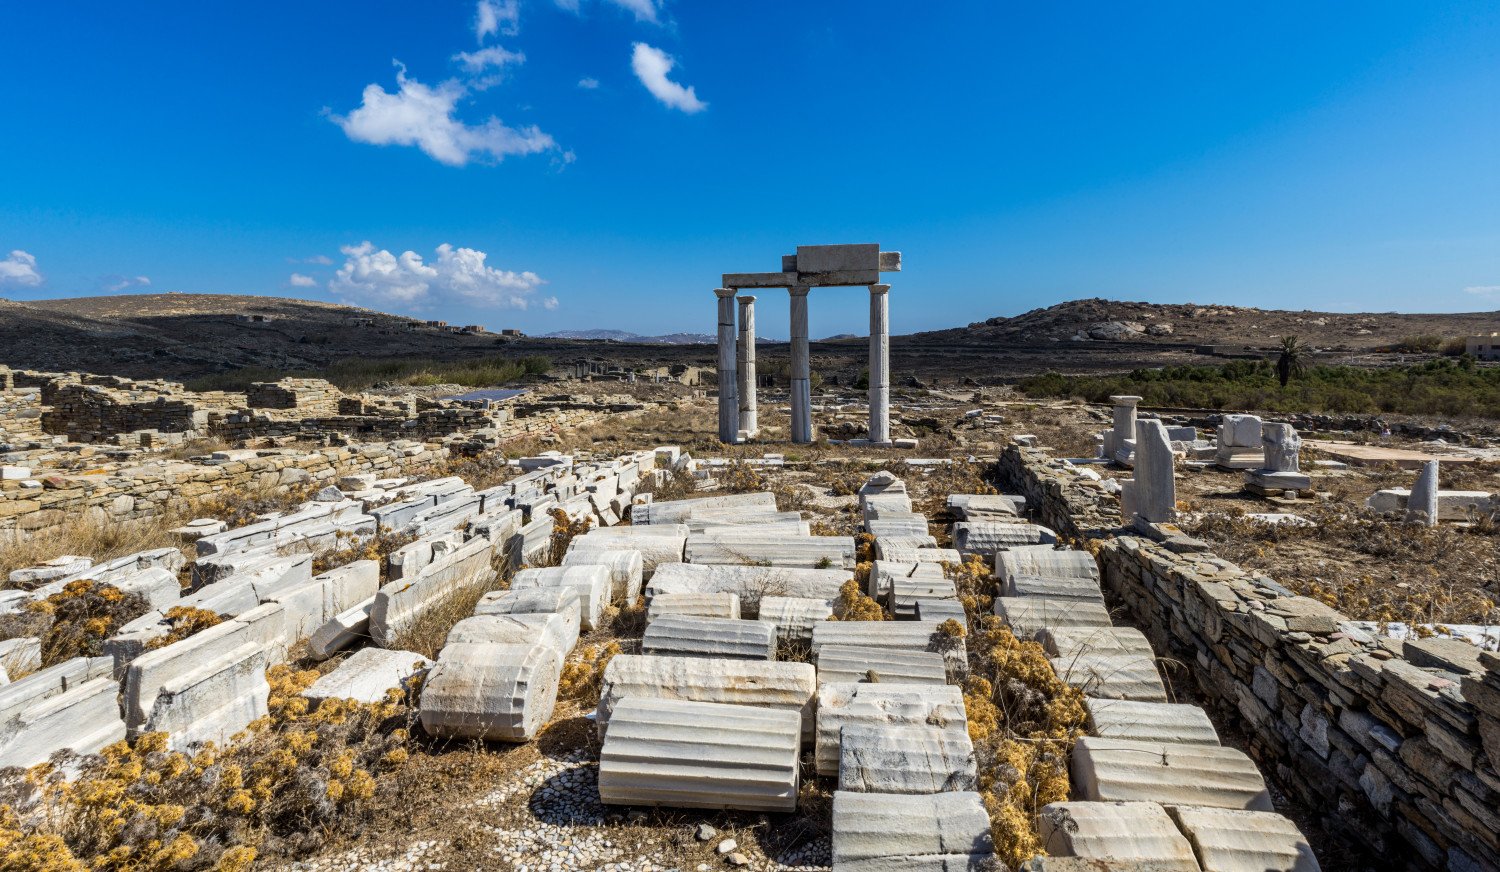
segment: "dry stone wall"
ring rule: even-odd
[[[1202,550],[1186,550],[1181,536],[1166,544],[1121,533],[1115,499],[1072,481],[1073,475],[1042,452],[1012,446],[1000,460],[999,470],[1007,486],[1021,492],[1046,524],[1069,536],[1104,539],[1097,551],[1106,592],[1147,635],[1158,655],[1178,662],[1176,682],[1190,682],[1227,725],[1243,730],[1250,752],[1271,782],[1318,817],[1329,835],[1379,860],[1380,868],[1500,872],[1500,733],[1486,753],[1485,731],[1500,728],[1500,659],[1459,641],[1437,638],[1400,642],[1363,633],[1338,612]]]

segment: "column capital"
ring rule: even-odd
[[[717,297],[722,298],[733,298],[737,293],[737,289],[727,288],[719,288],[714,290]]]
[[[868,286],[870,293],[875,295],[888,293],[891,286],[888,284],[873,284]]]
[[[736,298],[742,306],[755,303],[757,298],[754,296],[740,296]]]
[[[788,289],[789,295],[793,297],[803,297],[807,296],[812,287],[808,286],[790,286]]]

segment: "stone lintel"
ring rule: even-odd
[[[725,287],[738,289],[743,288],[782,288],[807,283],[799,281],[798,273],[792,272],[765,272],[761,273],[730,273],[722,275],[722,281]]]

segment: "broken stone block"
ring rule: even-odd
[[[841,586],[852,577],[852,572],[842,569],[820,569],[675,563],[661,565],[645,587],[648,600],[660,594],[693,592],[698,593],[726,592],[735,594],[740,598],[742,617],[758,616],[761,598],[774,596],[819,599],[831,602],[839,596]]]
[[[65,555],[51,559],[37,566],[14,570],[9,573],[8,580],[13,587],[26,588],[86,571],[94,564],[91,558],[71,555]]]
[[[810,644],[814,628],[831,617],[834,611],[828,600],[791,597],[768,596],[761,599],[758,620],[772,625],[775,629],[778,642],[801,642]]]
[[[825,536],[788,537],[749,528],[743,532],[722,531],[711,534],[692,534],[686,539],[685,562],[700,564],[755,565],[779,567],[826,568],[853,569],[855,549],[852,537]]]
[[[386,555],[386,573],[389,581],[397,581],[414,577],[425,567],[458,549],[465,541],[461,531],[446,531],[421,538],[398,548]]]
[[[41,668],[41,639],[33,637],[22,637],[0,641],[0,669],[6,677],[7,682],[19,676],[34,672]]]
[[[540,614],[558,613],[572,629],[575,641],[581,627],[581,602],[577,588],[568,587],[517,589],[485,593],[475,608],[475,615]]]
[[[774,708],[628,696],[616,704],[600,754],[598,794],[605,804],[787,812],[796,809],[801,718],[797,712]]]
[[[1145,658],[1154,657],[1154,652],[1144,634],[1132,627],[1083,627],[1079,628],[1057,627],[1039,631],[1036,638],[1049,657],[1072,658],[1081,654],[1099,654],[1126,655]]]
[[[675,655],[774,661],[776,641],[773,627],[759,621],[701,618],[671,615],[665,615],[649,624],[642,638],[641,649],[645,654]]]
[[[1167,811],[1190,843],[1204,872],[1319,872],[1319,865],[1306,839],[1291,820],[1272,812],[1235,810],[1210,807],[1170,806]]]
[[[1012,577],[1023,575],[1043,577],[1067,577],[1092,579],[1097,585],[1100,579],[1098,564],[1091,555],[1083,551],[1055,549],[1049,546],[1027,546],[999,552],[995,555],[995,571],[1002,584],[1008,584]]]
[[[162,683],[152,703],[150,713],[142,728],[142,732],[165,732],[169,734],[168,745],[174,750],[186,750],[206,742],[222,745],[255,720],[266,715],[269,687],[265,675],[268,658],[264,647],[251,642],[201,662],[193,668]]]
[[[1056,600],[1078,600],[1103,603],[1103,596],[1098,582],[1089,578],[1065,577],[1050,577],[1027,575],[1015,575],[1006,580],[1004,597],[1027,597]]]
[[[436,737],[521,742],[530,741],[553,714],[562,664],[556,651],[544,644],[463,643],[447,644],[441,652],[438,664],[431,668],[420,695],[419,714],[423,729]]]
[[[821,683],[817,692],[815,758],[819,775],[835,776],[839,770],[841,729],[853,725],[880,726],[902,726],[923,725],[933,728],[966,731],[966,715],[960,690],[954,685],[894,684],[883,683]]]
[[[450,630],[445,641],[445,645],[464,643],[497,643],[521,645],[543,644],[555,651],[561,660],[565,660],[577,640],[577,628],[570,626],[563,615],[555,613],[542,614],[476,615],[458,621]]]
[[[883,602],[889,598],[898,580],[909,582],[918,581],[938,584],[949,581],[941,563],[907,561],[903,562],[875,560],[871,569],[866,591],[867,595]]]
[[[390,650],[370,647],[357,651],[332,671],[322,676],[301,694],[317,702],[327,699],[351,699],[364,703],[375,703],[383,701],[391,689],[407,689],[414,678],[425,674],[432,664],[430,660],[411,651]]]
[[[994,521],[965,521],[953,524],[953,540],[957,549],[964,555],[976,554],[988,557],[1002,550],[1029,545],[1056,544],[1058,540],[1055,532],[1043,526],[1021,522],[1013,523]]]
[[[105,656],[92,658],[76,657],[37,671],[6,685],[0,686],[0,732],[5,729],[5,724],[22,712],[45,700],[66,692],[96,678],[111,676],[113,667],[112,658]]]
[[[1074,747],[1070,766],[1075,793],[1082,799],[1097,801],[1143,801],[1171,805],[1197,805],[1265,811],[1272,810],[1266,786],[1254,763],[1241,752],[1230,748],[1084,737]]]
[[[739,620],[741,616],[738,596],[732,593],[675,593],[658,595],[651,600],[647,615],[648,624],[665,615]]]
[[[1093,724],[1092,732],[1103,738],[1165,743],[1208,745],[1219,745],[1219,738],[1211,721],[1202,709],[1192,705],[1112,699],[1087,698],[1085,702]]]
[[[30,767],[46,761],[52,754],[65,748],[79,754],[93,754],[112,743],[125,739],[126,731],[117,703],[118,683],[106,675],[84,681],[50,696],[36,698],[13,715],[0,719],[0,767]]]
[[[982,520],[996,520],[1008,517],[1017,517],[1020,513],[1020,508],[1012,498],[1004,495],[952,494],[947,497],[945,503],[950,512],[955,516],[965,521]]]
[[[947,669],[943,656],[935,652],[848,645],[825,645],[818,650],[816,657],[818,683],[853,683],[928,684],[941,685],[947,683]]]
[[[661,564],[682,563],[689,530],[686,525],[667,524],[643,527],[631,526],[619,526],[592,530],[573,539],[571,549],[636,550],[641,553],[643,562],[643,578],[650,579]]]
[[[963,639],[946,637],[938,630],[939,624],[915,621],[839,621],[820,624],[813,629],[812,655],[816,663],[820,660],[820,651],[830,645],[883,648],[907,651],[930,651],[942,654],[950,679],[965,674],[967,667],[966,651]]]
[[[643,697],[717,703],[796,711],[803,725],[803,732],[810,735],[814,721],[815,670],[810,664],[683,656],[637,655],[620,654],[613,657],[605,668],[596,719],[600,736],[604,737],[615,708],[623,699]]]
[[[1042,599],[1016,597],[1002,598],[994,600],[994,613],[999,616],[1011,627],[1014,634],[1022,640],[1034,639],[1042,630],[1059,629],[1105,628],[1111,626],[1109,614],[1104,604],[1084,601],[1057,601]]]
[[[974,747],[967,731],[942,729],[926,725],[905,726],[849,724],[843,727],[840,738],[839,790],[899,794],[976,790],[977,781]]]
[[[398,644],[399,635],[418,622],[424,614],[463,592],[483,588],[494,576],[491,560],[493,553],[490,543],[482,538],[476,538],[423,568],[413,577],[388,584],[377,592],[370,613],[370,635],[378,646],[389,647]]]
[[[562,566],[587,565],[602,565],[607,567],[610,573],[612,589],[611,594],[613,600],[623,605],[633,605],[642,592],[644,573],[644,563],[641,551],[634,549],[575,548],[563,556]]]
[[[369,639],[369,622],[375,599],[374,595],[340,612],[312,633],[308,645],[309,653],[316,659],[323,660],[363,639]]]
[[[535,588],[567,587],[578,592],[580,612],[580,625],[583,630],[592,630],[599,625],[609,601],[612,584],[608,567],[590,564],[561,567],[552,567],[522,570],[513,577],[510,588],[514,591],[523,591]]]
[[[1156,668],[1154,656],[1084,653],[1068,658],[1052,658],[1051,663],[1058,676],[1071,686],[1078,688],[1088,696],[1104,699],[1115,699],[1165,703],[1167,699],[1166,689]]]
[[[1060,857],[1078,857],[1092,860],[1144,862],[1163,872],[1198,872],[1199,867],[1192,847],[1161,805],[1153,802],[1058,802],[1044,806],[1037,817],[1039,833],[1048,854]]]
[[[948,792],[929,794],[894,794],[864,793],[840,790],[834,793],[832,820],[832,858],[835,869],[859,872],[898,872],[915,869],[924,872],[963,872],[985,867],[994,854],[989,820],[978,792]]]

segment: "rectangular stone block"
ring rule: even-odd
[[[415,625],[427,612],[466,590],[476,590],[489,583],[494,576],[491,560],[493,553],[489,540],[478,537],[423,568],[414,577],[389,584],[377,591],[371,610],[369,623],[371,636],[377,645],[388,647],[395,645],[401,633]]]
[[[984,868],[994,854],[989,820],[978,792],[949,792],[921,795],[864,793],[839,791],[834,794],[833,809],[832,860],[835,869],[859,872],[900,872],[905,869],[926,872],[966,872]]]
[[[1027,575],[1016,575],[1008,578],[1004,585],[1005,591],[1003,595],[1010,597],[1026,597],[1055,600],[1077,600],[1103,603],[1103,596],[1098,582],[1090,578],[1066,577],[1050,577]]]
[[[79,754],[93,754],[108,745],[125,738],[126,728],[120,716],[117,699],[119,686],[111,677],[105,676],[81,682],[71,688],[51,696],[34,699],[31,705],[0,721],[0,767],[28,767],[44,762],[56,751],[67,749]]]
[[[841,730],[850,725],[878,726],[906,726],[925,725],[933,728],[966,731],[966,715],[960,690],[952,685],[882,683],[821,683],[818,689],[815,752],[817,770],[820,775],[836,776],[839,768]]]
[[[352,699],[365,703],[375,703],[383,701],[391,689],[405,689],[413,678],[424,674],[433,663],[421,655],[408,651],[365,648],[353,654],[332,671],[322,676],[301,694],[317,702],[327,699]]]
[[[825,623],[813,628],[813,659],[819,662],[821,649],[830,645],[882,648],[909,651],[930,651],[942,654],[950,679],[967,673],[966,650],[962,639],[948,639],[940,633],[938,624],[915,621],[841,621]]]
[[[648,599],[667,593],[706,593],[723,592],[736,594],[740,598],[742,617],[752,617],[758,614],[761,600],[766,597],[789,597],[825,600],[831,602],[839,596],[841,586],[854,576],[849,570],[673,563],[660,566],[645,588]]]
[[[1024,546],[999,552],[995,556],[995,572],[1002,583],[1008,584],[1010,577],[1021,575],[1048,577],[1067,577],[1092,579],[1097,583],[1100,578],[1098,565],[1090,554],[1082,551],[1060,550],[1047,546]]]
[[[758,621],[718,619],[665,615],[650,624],[643,635],[640,649],[647,654],[690,656],[771,661],[775,659],[776,642],[774,630],[770,625]]]
[[[854,725],[843,726],[840,738],[839,790],[875,793],[922,794],[949,791],[971,791],[977,789],[976,765],[973,744],[967,732],[926,726]]]
[[[1190,843],[1204,872],[1319,872],[1320,867],[1307,841],[1293,822],[1279,814],[1263,811],[1247,811],[1208,807],[1172,806],[1167,811]]]
[[[1192,705],[1110,699],[1087,698],[1086,704],[1092,723],[1092,732],[1103,738],[1150,742],[1207,745],[1219,745],[1219,738],[1213,724],[1202,709]]]
[[[834,611],[827,600],[821,599],[768,596],[761,599],[758,620],[774,626],[778,643],[802,642],[810,644],[815,627],[829,619]]]
[[[1163,872],[1198,872],[1199,868],[1192,846],[1179,830],[1161,805],[1153,802],[1059,802],[1044,806],[1037,818],[1039,832],[1048,854],[1059,857],[1075,857],[1093,860],[1149,863],[1151,869]]]
[[[1072,779],[1076,795],[1085,800],[1158,802],[1164,805],[1196,805],[1264,811],[1273,810],[1265,784],[1253,762],[1241,752],[1230,748],[1085,737],[1076,744],[1071,761]]]
[[[796,712],[803,726],[802,732],[810,735],[814,724],[815,669],[808,663],[768,662],[740,659],[675,656],[621,654],[613,657],[605,668],[600,699],[596,712],[596,721],[601,738],[605,735],[615,708],[623,700],[633,698],[655,698],[770,708]]]
[[[818,683],[848,683],[923,684],[942,685],[947,683],[947,666],[942,655],[934,652],[850,645],[823,645],[816,653]]]
[[[1078,688],[1088,696],[1104,699],[1115,699],[1165,703],[1167,699],[1166,689],[1156,668],[1154,655],[1145,657],[1125,654],[1097,654],[1083,653],[1067,658],[1052,658],[1051,663],[1058,676],[1071,686]]]
[[[259,644],[247,643],[206,661],[185,673],[172,677],[161,685],[142,732],[168,732],[168,745],[175,750],[187,750],[206,741],[221,746],[256,719],[266,715],[269,686],[266,680],[267,652]]]
[[[1004,619],[1017,637],[1024,640],[1034,639],[1042,630],[1061,629],[1103,628],[1111,626],[1109,614],[1104,604],[1077,600],[1063,601],[1018,597],[1002,598],[995,599],[994,613]]]
[[[647,615],[648,625],[664,615],[739,620],[741,616],[738,596],[732,593],[675,593],[658,595],[652,598]]]

